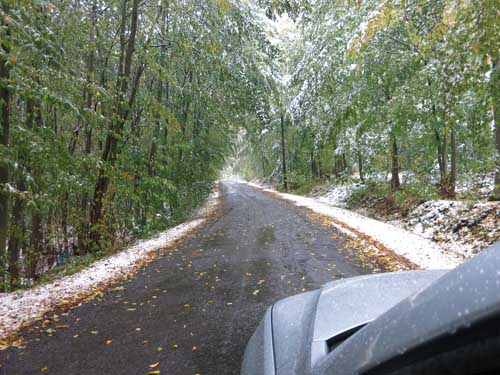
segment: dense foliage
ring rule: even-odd
[[[238,171],[248,177],[268,177],[281,180],[286,188],[302,188],[327,180],[341,182],[349,179],[389,181],[390,190],[419,186],[448,198],[455,196],[457,184],[472,175],[497,175],[493,199],[500,199],[500,138],[499,7],[495,0],[205,0],[1,0],[0,11],[0,211],[0,289],[7,290],[29,284],[47,270],[76,256],[96,257],[110,252],[125,242],[172,225],[186,218],[204,199],[230,154],[236,155]],[[281,24],[286,14],[292,27],[277,34],[270,33],[270,24]]]
[[[290,76],[280,94],[286,104],[286,164],[283,163],[280,126],[270,123],[265,130],[255,128],[248,138],[239,171],[247,177],[284,177],[283,165],[288,167],[288,180],[292,188],[300,188],[314,181],[331,180],[338,183],[354,177],[362,181],[387,179],[393,191],[409,185],[430,189],[446,198],[455,197],[457,184],[477,175],[496,175],[496,188],[491,198],[500,199],[500,94],[499,51],[500,9],[494,0],[398,0],[382,1],[314,0],[291,3],[303,11],[298,19],[296,33],[281,43],[281,59],[289,63],[281,65],[281,74]],[[288,2],[276,2],[275,12],[288,11]]]
[[[247,4],[222,0],[197,1],[181,0],[85,0],[2,0],[0,12],[0,111],[1,115],[0,212],[0,244],[6,249],[0,253],[0,287],[5,290],[30,283],[45,271],[76,255],[108,253],[126,241],[169,226],[183,219],[204,200],[218,174],[240,125],[259,122],[258,115],[266,112],[259,67],[271,52],[261,28],[254,22]]]

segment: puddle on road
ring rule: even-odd
[[[256,238],[256,244],[260,246],[264,246],[274,242],[275,240],[275,230],[274,226],[270,225],[266,225],[258,229],[257,235]]]

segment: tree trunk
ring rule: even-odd
[[[39,258],[39,257],[42,252],[42,220],[40,212],[38,208],[34,208],[32,216],[31,224],[31,228],[30,247],[27,256],[28,263],[27,268],[27,274],[28,278],[35,279],[36,277],[36,268]]]
[[[493,112],[493,116],[495,125],[495,142],[497,154],[496,157],[496,164],[495,183],[493,192],[491,198],[493,200],[500,200],[500,86],[500,71],[499,67],[500,65],[500,61],[495,61],[492,65],[492,75],[490,87],[491,89],[491,96]]]
[[[116,160],[117,154],[117,149],[119,136],[128,117],[130,109],[134,102],[143,69],[138,70],[127,104],[125,101],[125,96],[127,92],[130,81],[132,68],[132,60],[135,47],[138,19],[138,11],[140,0],[133,0],[130,25],[130,30],[127,42],[126,38],[127,4],[128,0],[123,0],[122,7],[120,31],[120,43],[121,49],[118,75],[117,79],[118,97],[117,102],[114,109],[115,113],[106,137],[103,153],[101,159],[104,165],[99,170],[97,180],[95,185],[90,217],[90,250],[95,251],[101,248],[100,241],[102,237],[101,229],[98,224],[101,222],[103,210],[103,200],[108,190],[110,179],[106,170],[105,163],[113,167]]]
[[[345,180],[347,176],[346,175],[347,170],[348,172],[348,168],[346,154],[344,151],[342,154],[342,160],[341,158],[342,164],[342,175],[341,173],[342,180]],[[350,176],[350,173],[349,174]]]
[[[450,172],[448,182],[448,198],[454,198],[456,194],[455,190],[456,186],[457,170],[457,155],[456,132],[454,126],[450,132],[450,137],[451,159]]]
[[[189,95],[185,93],[184,106],[182,116],[182,120],[179,125],[180,125],[183,142],[186,134],[189,119],[189,115],[191,103],[191,99]],[[189,70],[184,77],[184,81],[182,87],[184,88],[187,83],[191,84],[193,79],[193,73]],[[184,158],[184,151],[181,146],[179,149],[179,161],[182,161]]]
[[[434,129],[435,137],[437,145],[438,162],[440,175],[440,195],[444,198],[453,197],[455,193],[456,175],[456,137],[455,130],[452,128],[450,136],[450,141],[452,150],[450,175],[448,175],[448,133],[449,129],[445,127],[442,134],[442,136],[437,128]],[[437,111],[434,103],[432,106],[432,111],[434,118],[437,122]]]
[[[337,155],[335,155],[334,158],[334,175],[336,179],[338,179],[340,174],[340,169],[339,160]]]
[[[83,255],[85,252],[89,229],[88,220],[88,202],[89,198],[87,193],[84,192],[79,202],[81,210],[84,214],[83,219],[78,225],[77,243],[76,255]],[[90,48],[89,54],[87,60],[87,85],[93,84],[95,54],[93,48]],[[85,142],[84,151],[85,155],[90,155],[92,148],[92,127],[85,123]],[[91,47],[95,40],[95,36],[97,20],[97,6],[96,1],[94,1],[91,12],[91,16],[93,27],[90,33],[89,39]],[[83,94],[86,107],[90,112],[93,108],[96,113],[97,110],[97,105],[93,106],[93,96],[91,90],[85,89]],[[85,168],[88,169],[87,165]]]
[[[285,114],[281,113],[280,123],[281,133],[281,148],[282,164],[283,182],[283,186],[285,191],[288,191],[287,170],[286,157],[286,151],[285,130],[285,122],[284,115]]]
[[[363,168],[363,164],[362,155],[360,151],[359,150],[357,154],[358,158],[358,166],[360,181],[363,183],[365,183],[364,172]]]
[[[399,158],[397,142],[396,138],[393,134],[391,137],[392,138],[391,153],[391,188],[393,191],[399,189],[401,186],[399,176]]]
[[[0,143],[4,148],[9,148],[10,116],[10,93],[6,85],[6,83],[10,76],[10,70],[8,62],[10,51],[10,26],[6,21],[7,17],[2,17],[0,23],[2,32],[0,34],[1,48],[4,52],[0,54],[0,79],[2,83],[0,86],[0,129],[1,133],[0,138]],[[9,202],[9,194],[6,185],[9,181],[9,171],[7,162],[2,158],[0,161],[0,263],[0,277],[3,278],[4,269],[4,257],[9,225],[9,214],[8,210]],[[4,14],[9,14],[8,6],[6,2],[2,2],[2,10]],[[0,287],[3,285],[2,281],[0,278]]]
[[[447,129],[445,129],[441,137],[439,133],[436,129],[435,131],[436,139],[438,143],[438,161],[440,173],[440,195],[443,197],[449,197],[449,188],[448,165],[448,142]]]
[[[492,195],[493,200],[500,200],[500,114],[499,116],[500,110],[497,109],[495,113],[495,132],[496,144],[497,156],[496,169],[493,194]]]
[[[68,253],[70,249],[69,242],[69,232],[68,228],[69,206],[69,193],[65,192],[62,199],[61,208],[61,224],[63,235],[63,250],[68,251]]]
[[[58,120],[57,112],[57,108],[54,104],[52,107],[52,121],[54,132],[56,135],[60,135],[58,133],[59,129],[58,124],[57,118]]]
[[[15,198],[15,202],[13,206],[13,212],[12,225],[10,231],[10,235],[8,243],[8,272],[10,280],[10,290],[14,289],[18,286],[19,276],[19,269],[18,264],[20,251],[23,242],[25,229],[24,214],[25,203],[23,197],[19,196]],[[18,190],[23,191],[25,190],[25,186],[23,177],[21,177],[18,186]]]
[[[157,119],[155,123],[155,129],[153,139],[151,140],[151,144],[148,159],[148,176],[153,177],[155,173],[154,167],[155,165],[155,160],[158,147],[158,144],[160,136],[161,124],[160,113],[156,113]],[[160,79],[158,82],[156,96],[157,104],[159,107],[162,103],[163,97],[163,83]]]
[[[441,137],[438,130],[436,129],[434,129],[434,133],[437,145],[437,157],[440,174],[441,182],[442,180],[442,171],[444,170],[443,159],[443,153],[442,148]]]
[[[311,170],[311,171],[313,178],[317,178],[318,177],[317,174],[316,162],[314,153],[314,149],[313,148],[310,152]]]
[[[42,251],[43,234],[42,229],[42,225],[43,223],[40,209],[35,204],[32,210],[30,246],[27,255],[27,277],[34,279],[36,278],[36,267]],[[36,131],[42,127],[43,123],[40,103],[31,102],[27,104],[30,112],[27,113],[27,125],[34,131]],[[36,183],[39,179],[39,175],[38,170],[34,169],[30,171],[35,182]]]

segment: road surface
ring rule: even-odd
[[[145,267],[132,279],[110,289],[100,299],[85,303],[69,312],[55,312],[57,320],[32,332],[23,332],[27,345],[25,349],[9,349],[0,353],[0,374],[17,375],[40,374],[107,374],[144,374],[159,370],[161,374],[209,375],[238,374],[244,348],[268,305],[281,298],[317,288],[326,282],[344,277],[373,272],[371,267],[364,268],[342,234],[334,229],[309,218],[305,210],[246,185],[230,182],[221,185],[222,201],[219,213],[194,234]]]

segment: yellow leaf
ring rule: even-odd
[[[160,374],[160,370],[155,370],[148,372],[148,375],[151,375]]]
[[[41,367],[41,372],[47,372],[48,371],[48,367],[43,367],[42,369]]]
[[[219,0],[220,7],[223,13],[226,13],[230,11],[232,7],[230,2],[227,0]]]

